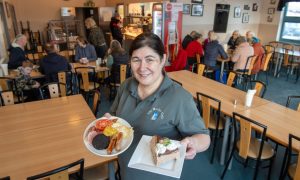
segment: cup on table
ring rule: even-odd
[[[101,58],[98,58],[96,61],[96,66],[99,66],[101,63]]]
[[[247,92],[245,99],[245,106],[250,107],[251,107],[251,106],[253,99],[254,96],[256,92],[255,88],[254,90],[249,89]]]
[[[8,76],[8,64],[1,64],[1,68],[4,76]]]

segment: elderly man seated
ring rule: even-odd
[[[10,46],[8,50],[10,53],[9,52],[9,57],[8,68],[11,69],[16,69],[21,66],[24,61],[26,61],[26,55],[24,49],[27,42],[27,38],[25,35],[21,34],[20,34],[16,36],[13,42]]]

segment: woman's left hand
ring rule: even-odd
[[[193,143],[189,137],[184,138],[180,143],[183,145],[186,145],[187,149],[186,150],[186,154],[185,159],[194,159],[194,157],[195,157],[197,153],[195,145]]]

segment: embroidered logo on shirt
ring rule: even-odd
[[[158,119],[160,116],[160,119],[164,119],[164,114],[160,108],[153,108],[147,112],[147,115],[151,116],[151,120],[155,120],[154,121]]]

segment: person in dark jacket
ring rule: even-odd
[[[78,44],[75,48],[75,61],[77,62],[86,63],[90,61],[95,61],[97,59],[97,55],[95,49],[93,45],[89,44],[87,40],[80,36],[76,38]]]
[[[122,22],[118,19],[114,19],[112,18],[110,25],[112,35],[113,39],[118,40],[122,46],[123,39],[123,35],[121,30]]]
[[[22,63],[27,60],[26,55],[24,49],[25,46],[27,42],[27,38],[25,35],[21,34],[17,35],[13,42],[10,46],[8,50],[10,52],[9,55],[8,69],[16,69],[21,66],[22,66]]]
[[[97,26],[97,25],[94,19],[90,17],[85,20],[85,24],[86,28],[90,30],[88,38],[88,41],[93,45],[94,45],[97,55],[99,58],[103,59],[106,53],[107,48],[103,32],[101,28]]]
[[[196,33],[196,31],[192,31],[191,33],[186,35],[183,40],[182,43],[182,48],[185,49],[187,48],[188,44],[194,40],[193,36],[194,37]]]
[[[111,75],[106,81],[106,82],[115,83],[119,83],[120,81],[120,65],[123,64],[127,65],[127,77],[129,74],[129,66],[128,68],[129,62],[129,56],[127,52],[122,48],[120,43],[116,40],[112,40],[111,44],[110,45],[108,60],[107,66],[110,67],[111,67]]]
[[[58,82],[58,80],[57,73],[61,71],[66,71],[71,69],[71,68],[66,58],[56,53],[56,50],[53,44],[48,43],[45,45],[45,49],[47,53],[47,54],[40,62],[40,69],[39,67],[40,72],[44,74],[46,79],[46,81],[47,83],[52,82]]]
[[[219,43],[217,40],[217,37],[214,33],[212,36],[211,34],[210,40],[205,47],[204,60],[204,64],[209,67],[209,68],[214,70],[218,69],[217,65],[216,64],[218,55],[222,57],[222,59],[227,59],[228,57],[223,47]]]
[[[229,46],[229,50],[230,49],[234,50],[236,47],[237,46],[236,41],[237,39],[240,35],[238,30],[235,30],[232,34],[232,35],[229,40],[227,44]]]

